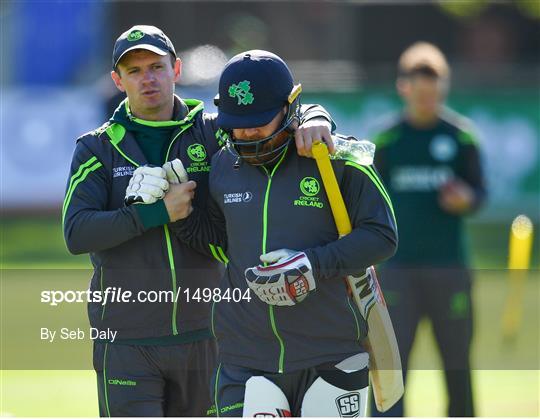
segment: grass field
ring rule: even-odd
[[[37,317],[39,322],[46,314],[28,309],[31,303],[14,297],[40,291],[47,282],[47,288],[64,287],[83,290],[88,279],[88,271],[78,269],[74,279],[64,279],[52,268],[60,268],[67,274],[69,268],[86,268],[88,264],[86,257],[72,257],[66,254],[57,222],[45,219],[39,219],[32,222],[11,222],[3,227],[1,256],[3,268],[0,289],[2,326],[0,330],[3,368],[0,379],[0,414],[6,416],[97,416],[96,384],[93,370],[62,370],[56,366],[41,371],[39,360],[41,348],[36,340],[23,331],[33,328]],[[504,267],[505,250],[500,241],[507,237],[507,232],[490,230],[473,234],[474,259],[477,267],[490,268],[477,270],[473,292],[475,316],[475,333],[472,352],[473,376],[477,413],[481,416],[527,416],[536,417],[540,416],[539,314],[540,280],[535,257],[535,269],[529,277],[524,298],[524,322],[513,345],[502,345],[500,329],[500,318],[507,288],[505,271],[492,269]],[[429,323],[422,322],[411,360],[412,365],[405,402],[408,416],[444,416],[446,403],[439,358],[434,346]],[[61,315],[75,324],[85,321],[86,311],[84,306],[76,304],[62,308]],[[91,355],[89,342],[73,348],[70,357],[84,357],[88,362]],[[24,364],[13,362],[14,356],[32,357],[31,369],[24,369]],[[58,358],[59,365],[69,361],[67,356],[59,352],[49,356]],[[35,269],[29,279],[21,279],[29,268]],[[35,309],[45,312],[45,308],[38,304]],[[17,324],[12,321],[15,316],[20,320]],[[15,327],[23,332],[15,333]]]

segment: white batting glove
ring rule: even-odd
[[[286,306],[292,306],[302,301],[307,297],[308,293],[316,289],[316,283],[312,273],[311,263],[305,253],[286,249],[281,249],[259,256],[262,262],[271,264],[267,266],[260,265],[246,269],[245,276],[248,285],[261,300],[269,305]]]
[[[184,183],[188,181],[188,175],[181,160],[177,158],[175,160],[167,162],[163,165],[163,169],[164,169],[166,173],[166,177],[169,183],[172,184]]]
[[[169,183],[166,178],[166,173],[164,169],[160,167],[141,166],[135,170],[126,190],[125,201],[124,199],[126,205],[136,204],[140,203],[145,204],[151,204],[164,197],[165,193],[169,188]]]

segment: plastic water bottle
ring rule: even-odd
[[[332,137],[335,147],[335,151],[333,155],[329,155],[331,159],[342,160],[350,160],[362,165],[369,165],[373,164],[374,156],[376,147],[375,144],[367,140],[363,140],[347,139],[342,137],[334,136]]]

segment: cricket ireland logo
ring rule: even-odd
[[[301,180],[300,185],[300,189],[303,194],[310,197],[314,196],[318,194],[320,190],[320,185],[317,179],[316,179],[312,177],[306,177]]]
[[[194,143],[188,147],[187,152],[190,159],[196,162],[198,162],[202,161],[206,159],[206,151],[203,145],[198,143]]]
[[[304,177],[300,182],[299,186],[301,191],[303,195],[298,198],[294,200],[293,204],[296,206],[323,208],[324,205],[316,195],[318,195],[320,191],[320,183],[316,178],[312,177]]]
[[[145,35],[142,31],[138,30],[134,30],[128,34],[127,39],[129,41],[136,41],[140,39]]]
[[[191,160],[190,164],[186,169],[187,173],[206,172],[210,172],[210,164],[206,161],[207,155],[206,149],[203,145],[198,143],[195,143],[190,145],[187,149],[187,154],[190,160]]]
[[[250,81],[244,80],[237,84],[233,84],[229,87],[228,92],[230,97],[234,98],[235,96],[238,100],[237,105],[248,105],[254,103],[254,97],[250,90]]]

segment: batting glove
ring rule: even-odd
[[[135,170],[126,190],[125,201],[124,199],[126,205],[136,204],[140,203],[145,204],[151,204],[164,197],[165,193],[169,188],[169,183],[166,179],[166,173],[164,169],[160,167],[141,166]]]
[[[292,306],[302,301],[307,297],[308,293],[316,289],[316,283],[312,273],[311,263],[305,253],[286,249],[281,249],[260,256],[261,261],[265,263],[271,263],[267,266],[260,265],[246,269],[245,276],[249,288],[264,302],[270,305],[285,306]]]
[[[170,184],[175,184],[184,183],[188,181],[188,175],[181,160],[177,158],[175,160],[167,162],[163,165],[163,169],[165,170],[167,179]]]

